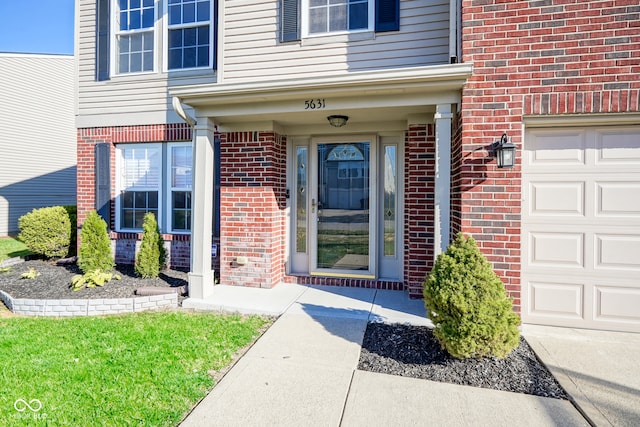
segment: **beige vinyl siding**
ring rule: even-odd
[[[76,134],[74,120],[74,58],[70,56],[18,54],[0,54],[0,91],[2,98],[0,111],[0,235],[15,234],[18,230],[17,223],[19,217],[35,208],[54,205],[76,204]]]
[[[444,64],[448,63],[449,41],[449,2],[440,0],[400,1],[400,31],[362,35],[314,37],[304,39],[300,42],[279,43],[279,1],[266,1],[249,3],[238,0],[225,1],[223,70],[225,83],[300,77],[308,77],[347,72]]]
[[[106,81],[96,81],[95,58],[95,43],[96,5],[95,0],[87,1],[78,1],[78,22],[76,26],[78,48],[78,110],[77,127],[85,127],[154,124],[179,121],[172,108],[168,93],[168,86],[190,84],[209,84],[215,82],[215,76],[213,70],[198,72],[185,72],[181,74],[161,72],[162,46],[156,46],[156,64],[158,72],[135,75],[112,76]]]

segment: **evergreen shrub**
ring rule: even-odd
[[[166,255],[158,224],[153,213],[148,213],[144,215],[143,224],[143,235],[139,250],[136,256],[134,268],[137,274],[144,278],[154,278],[158,276],[165,263]]]
[[[18,237],[28,248],[32,252],[50,258],[62,258],[68,255],[71,238],[71,224],[69,215],[63,206],[54,206],[35,209],[19,218],[18,225],[20,229],[20,233]]]
[[[98,270],[105,272],[112,270],[115,264],[111,249],[111,243],[107,231],[107,225],[104,221],[95,210],[89,212],[82,226],[80,234],[80,247],[78,253],[78,265],[85,274]]]
[[[434,334],[444,349],[455,358],[477,358],[493,356],[503,358],[519,345],[519,316],[513,311],[512,302],[508,297],[503,283],[493,270],[490,263],[482,254],[473,238],[465,238],[460,232],[446,252],[439,255],[433,268],[423,285],[424,300],[430,318],[434,324]]]

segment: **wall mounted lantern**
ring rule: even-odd
[[[499,141],[495,142],[493,145],[494,156],[497,158],[497,164],[498,168],[510,168],[514,166],[515,162],[516,146],[508,141],[507,133],[504,133]]]
[[[340,115],[331,115],[327,117],[327,119],[331,125],[331,126],[336,127],[340,127],[344,126],[349,118],[348,116]]]

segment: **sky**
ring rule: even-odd
[[[54,54],[74,54],[74,0],[0,0],[0,52]]]

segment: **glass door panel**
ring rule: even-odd
[[[317,189],[316,198],[311,201],[311,209],[316,218],[315,237],[315,269],[326,274],[342,272],[346,276],[348,272],[366,274],[374,271],[371,264],[372,256],[370,232],[372,221],[370,206],[372,193],[371,164],[371,142],[354,142],[350,143],[326,143],[317,145]]]

